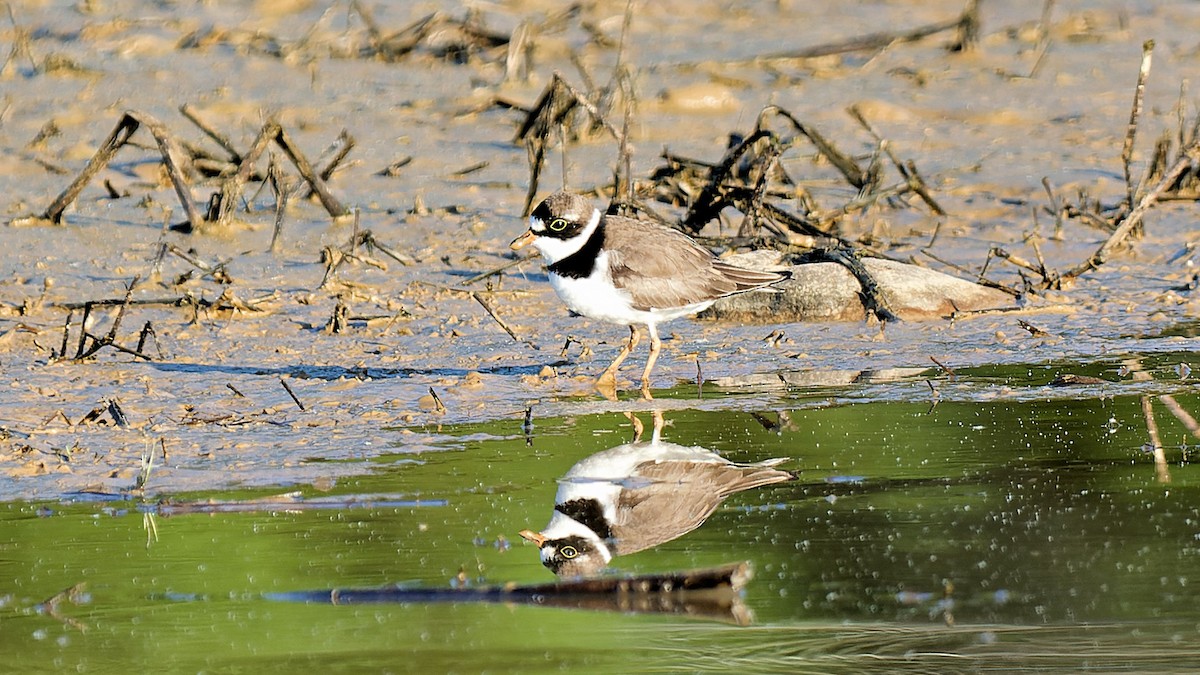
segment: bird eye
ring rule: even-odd
[[[568,559],[572,559],[578,556],[579,554],[578,550],[574,547],[569,545],[562,547],[559,551],[564,558]]]
[[[552,231],[559,232],[563,231],[566,228],[568,224],[566,220],[561,218],[555,218],[549,222],[549,227]]]

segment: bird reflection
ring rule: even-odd
[[[554,510],[548,525],[540,533],[522,529],[519,535],[538,546],[543,565],[562,578],[594,575],[609,565],[615,556],[635,553],[675,539],[699,527],[726,498],[738,492],[795,479],[795,475],[775,467],[788,458],[778,458],[750,464],[733,463],[704,448],[684,446],[660,440],[663,423],[661,412],[654,412],[654,431],[650,441],[635,440],[587,457],[573,466],[559,481]]]

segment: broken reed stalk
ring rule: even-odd
[[[1134,185],[1131,173],[1132,157],[1139,119],[1142,111],[1145,92],[1145,84],[1151,68],[1153,50],[1155,45],[1154,40],[1147,40],[1142,47],[1142,58],[1135,88],[1134,96],[1121,156],[1127,192],[1127,203],[1132,209],[1136,199],[1136,193],[1138,186]]]
[[[326,183],[332,179],[334,173],[356,145],[356,141],[344,128],[327,152],[333,152],[325,167],[318,172],[318,176]],[[301,196],[306,199],[314,194],[313,186],[309,185]]]
[[[545,163],[547,149],[554,132],[562,128],[577,107],[585,110],[597,127],[605,129],[619,142],[623,142],[623,132],[615,127],[597,105],[587,96],[570,85],[559,73],[555,72],[550,83],[544,89],[514,138],[514,142],[524,142],[530,166],[530,182],[522,212],[522,216],[527,216],[531,210],[537,193],[540,175]]]
[[[87,323],[93,303],[85,303],[84,314],[80,327],[81,332],[76,353],[74,360],[81,360],[90,357],[105,347],[111,347],[119,351],[140,357],[149,360],[153,360],[139,350],[131,350],[115,343],[118,331],[130,304],[133,289],[140,279],[140,275],[134,277],[127,286],[127,291],[108,333],[102,337],[95,336],[87,331]],[[92,342],[90,347],[87,346],[87,341],[90,337]]]
[[[64,211],[101,169],[109,164],[119,149],[129,142],[132,135],[141,127],[146,127],[157,143],[170,179],[186,213],[188,225],[195,231],[201,228],[203,219],[192,198],[189,185],[179,164],[181,153],[175,140],[161,123],[151,116],[135,111],[126,111],[116,126],[74,181],[50,204],[40,217],[54,224],[61,224]]]
[[[1086,260],[1061,275],[1062,280],[1070,281],[1104,264],[1112,254],[1135,230],[1141,222],[1146,212],[1158,202],[1160,196],[1169,188],[1194,164],[1200,164],[1200,139],[1193,139],[1192,144],[1182,150],[1180,156],[1175,163],[1155,184],[1152,188],[1143,195],[1138,203],[1123,219],[1107,240]]]
[[[283,226],[284,216],[291,191],[284,185],[282,175],[273,157],[268,166],[268,180],[275,197],[275,219],[269,251],[274,254],[280,251],[280,239]]]
[[[900,317],[891,310],[883,293],[877,281],[863,263],[857,250],[837,249],[828,249],[821,252],[825,259],[841,264],[857,279],[861,288],[860,296],[864,309],[868,316],[873,315],[882,323],[893,321],[900,321]]]
[[[70,309],[64,323],[62,341],[60,349],[56,358],[65,358],[68,346],[71,322],[74,316],[74,310]]]
[[[447,408],[431,385],[428,389],[430,397],[431,397],[435,405],[435,412],[439,414],[443,414],[447,412]]]
[[[871,33],[841,41],[827,43],[811,47],[769,53],[738,61],[725,61],[725,65],[749,65],[772,61],[802,60],[860,51],[878,50],[894,45],[917,41],[942,32],[955,31],[960,33],[955,45],[956,51],[968,48],[977,34],[979,24],[977,3],[969,0],[962,14],[955,18],[901,31],[886,31]]]
[[[873,137],[907,183],[910,189],[925,202],[932,212],[938,215],[946,215],[946,211],[930,194],[924,181],[917,170],[915,164],[912,160],[901,162],[892,149],[890,142],[877,132],[857,105],[853,105],[848,110],[849,114]]]
[[[523,263],[527,262],[537,256],[532,254],[531,256],[521,257],[511,260],[498,267],[475,275],[463,281],[460,285],[468,286],[490,277],[494,276]]]
[[[286,379],[280,378],[280,383],[291,398],[301,411],[306,411],[306,407],[298,397]]]
[[[183,104],[179,109],[181,114],[195,125],[207,136],[211,139],[227,153],[230,163],[236,165],[242,161],[242,157],[229,139],[214,128],[203,121],[196,112],[189,104]]]
[[[477,291],[471,291],[471,295],[509,336],[515,341],[520,342],[521,340],[511,328],[496,312],[490,303]]]
[[[136,111],[126,111],[85,167],[60,195],[39,216],[16,218],[14,222],[45,220],[53,224],[61,224],[65,209],[76,200],[83,189],[114,157],[119,149],[130,142],[132,135],[144,126],[154,138],[169,178],[184,209],[188,220],[175,228],[187,232],[201,231],[207,222],[227,222],[237,206],[244,184],[252,177],[255,162],[271,141],[283,150],[331,217],[338,218],[348,214],[348,210],[331,192],[325,182],[355,142],[344,130],[339,140],[343,145],[325,169],[317,173],[283,127],[274,121],[266,122],[246,155],[238,154],[229,141],[200,121],[193,111],[185,106],[181,112],[232,155],[237,156],[237,171],[223,180],[219,191],[211,196],[207,213],[201,213],[193,199],[187,178],[188,158],[180,149],[177,141],[164,125],[152,116]]]
[[[271,123],[272,138],[284,151],[292,161],[297,170],[308,183],[330,216],[335,218],[348,215],[349,211],[329,190],[323,179],[316,174],[304,154],[297,148],[287,132],[277,123]]]
[[[939,361],[936,357],[930,356],[929,359],[946,373],[950,381],[956,381],[956,373],[953,369]]]

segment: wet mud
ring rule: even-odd
[[[626,3],[507,2],[468,11],[454,2],[380,5],[311,2],[178,5],[129,1],[95,3],[15,2],[0,35],[10,48],[0,75],[0,189],[5,223],[0,231],[1,499],[50,499],[82,492],[176,494],[235,485],[332,485],[381,453],[430,451],[414,428],[510,418],[517,434],[527,407],[538,417],[612,409],[591,392],[591,382],[623,342],[626,329],[569,316],[549,287],[539,260],[516,263],[506,243],[521,231],[530,173],[526,148],[513,139],[555,72],[582,91],[626,67],[637,98],[627,128],[633,181],[648,181],[669,154],[719,162],[732,132],[746,134],[765,105],[783,107],[867,167],[883,146],[858,117],[903,161],[912,161],[943,214],[915,195],[879,202],[836,219],[836,237],[975,282],[980,276],[1018,292],[1019,311],[893,323],[678,320],[668,325],[654,387],[698,406],[741,406],[734,393],[767,402],[831,378],[866,396],[914,396],[840,374],[912,369],[936,380],[950,370],[1025,363],[1098,364],[1112,383],[1129,380],[1121,364],[1148,354],[1193,352],[1200,323],[1196,206],[1181,195],[1147,210],[1141,227],[1102,264],[1061,285],[1036,272],[1076,270],[1113,235],[1103,224],[1063,209],[1070,202],[1102,213],[1149,184],[1155,141],[1193,135],[1198,104],[1185,83],[1199,61],[1200,10],[1190,2],[1054,3],[984,3],[975,46],[955,51],[956,31],[801,59],[788,55],[808,47],[956,19],[964,8],[958,2],[638,4],[622,41]],[[320,167],[344,130],[356,142],[328,177],[329,192],[358,217],[331,217],[278,145],[267,148],[226,222],[189,234],[168,227],[187,219],[152,135],[139,131],[77,196],[57,225],[33,222],[83,169],[128,109],[154,117],[180,142],[222,157],[220,145],[178,110],[183,105],[244,152],[271,119]],[[610,195],[619,144],[598,132],[549,147],[539,193],[567,186]],[[780,156],[780,168],[826,210],[853,201],[856,192],[821,153],[796,148]],[[1146,39],[1156,43],[1132,146],[1128,129]],[[737,233],[742,215],[728,209],[700,234],[717,239]],[[221,184],[197,171],[189,191],[199,210]],[[1190,388],[1181,357],[1152,378]],[[111,342],[80,359],[81,331]],[[685,206],[646,200],[669,219],[683,218]],[[293,194],[280,209],[268,175]],[[694,402],[696,375],[708,383],[707,399]]]

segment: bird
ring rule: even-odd
[[[638,325],[645,325],[650,339],[650,350],[641,380],[641,394],[651,400],[650,375],[662,347],[657,325],[669,320],[698,313],[722,297],[765,288],[789,278],[791,273],[744,269],[721,260],[684,233],[646,220],[620,215],[603,215],[586,197],[563,190],[549,195],[531,212],[528,229],[509,244],[514,251],[532,244],[546,260],[549,280],[557,295],[573,312],[586,317],[629,326],[631,336],[596,382],[597,389],[615,391],[616,375],[621,364],[639,342]]]
[[[615,556],[629,554],[669,542],[699,527],[729,495],[746,490],[796,479],[794,473],[774,468],[788,458],[778,458],[750,464],[732,463],[708,449],[661,441],[656,438],[651,441],[638,441],[620,445],[587,457],[573,466],[560,480],[549,525],[539,532],[526,529],[519,532],[520,536],[538,546],[542,564],[561,578],[592,576],[606,568]]]

